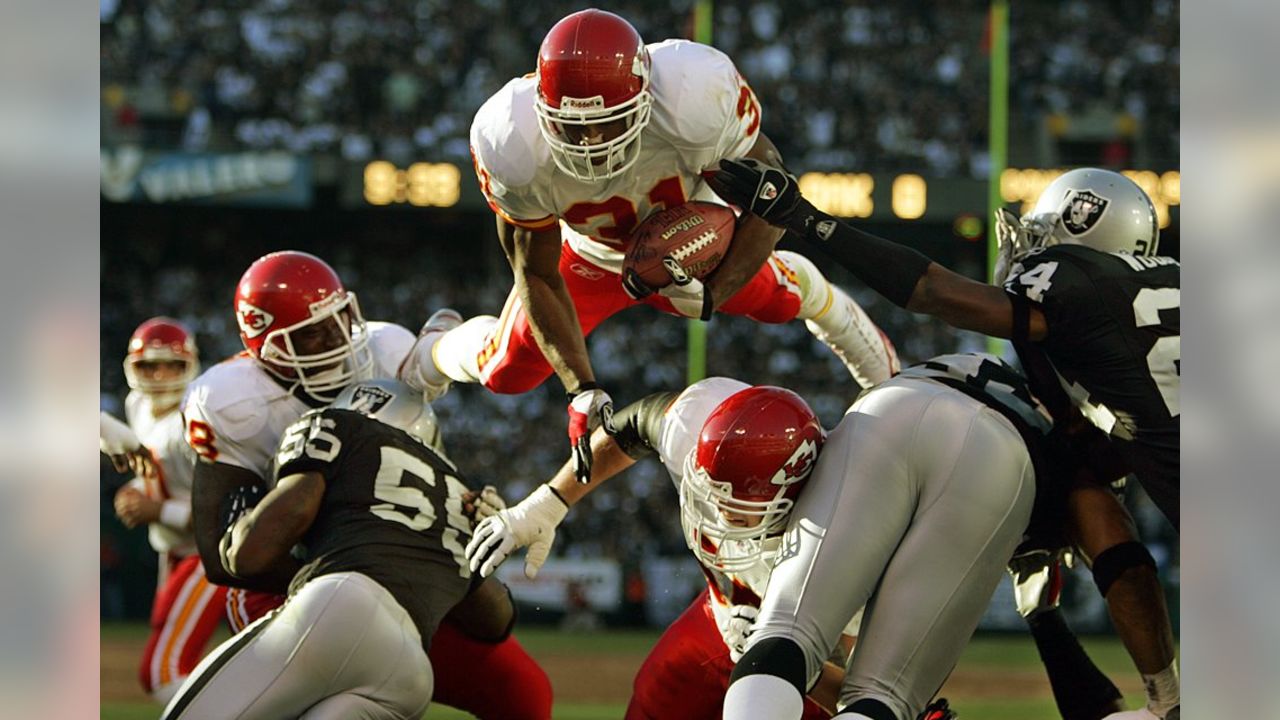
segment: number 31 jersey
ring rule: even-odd
[[[471,149],[480,186],[494,212],[512,224],[534,230],[550,230],[563,220],[563,238],[576,252],[617,273],[633,228],[654,210],[678,206],[693,198],[721,202],[701,180],[701,173],[715,166],[722,158],[741,158],[752,148],[759,135],[761,113],[756,98],[726,55],[712,47],[678,39],[647,45],[651,58],[652,118],[641,133],[639,156],[633,167],[615,177],[595,182],[583,182],[558,169],[540,132],[534,106],[538,89],[534,75],[512,80],[479,108],[470,131]]]
[[[1077,245],[1057,245],[1033,253],[1016,266],[1004,286],[1007,293],[1034,302],[1044,314],[1049,336],[1036,344],[1050,361],[1070,399],[1090,421],[1115,438],[1142,478],[1144,470],[1176,479],[1178,475],[1180,408],[1180,268],[1177,261],[1167,257],[1139,257],[1122,253],[1106,253]]]
[[[310,411],[287,429],[277,456],[277,481],[293,473],[316,472],[324,476],[326,485],[319,512],[303,539],[307,562],[291,583],[290,594],[314,577],[339,572],[360,572],[384,586],[415,621],[426,647],[441,618],[470,590],[472,579],[463,550],[473,531],[462,511],[462,495],[468,490],[452,465],[403,431],[350,410],[325,409]]]

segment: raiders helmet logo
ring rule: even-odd
[[[363,385],[355,388],[351,404],[351,409],[360,412],[371,415],[375,414],[395,397],[392,393],[376,386]]]
[[[267,312],[256,307],[244,300],[239,300],[236,317],[239,327],[247,338],[256,338],[270,327],[274,321],[274,316]]]
[[[1062,219],[1064,227],[1071,235],[1076,236],[1084,234],[1093,228],[1103,215],[1109,205],[1109,201],[1090,190],[1080,190],[1070,189],[1067,193],[1063,203]]]

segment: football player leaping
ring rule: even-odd
[[[127,527],[147,526],[149,542],[159,555],[159,576],[150,619],[151,630],[138,671],[143,689],[156,701],[166,704],[200,658],[224,611],[226,589],[209,582],[200,562],[191,527],[191,499],[193,454],[183,439],[183,425],[178,408],[187,385],[199,374],[198,352],[192,334],[178,321],[158,316],[141,324],[132,334],[123,368],[130,390],[125,403],[127,426],[103,412],[100,445],[119,470],[131,469],[136,477],[118,490],[114,500],[116,514]]]
[[[710,181],[720,196],[778,226],[788,228],[826,251],[888,299],[909,310],[935,315],[952,325],[1012,340],[1036,393],[1045,402],[1077,454],[1094,463],[1092,475],[1102,483],[1131,471],[1176,529],[1179,525],[1180,271],[1178,261],[1157,255],[1159,231],[1151,199],[1131,180],[1115,172],[1089,168],[1066,172],[1045,188],[1032,212],[1022,219],[1002,210],[997,216],[1001,249],[992,286],[974,281],[943,268],[916,251],[858,230],[816,209],[799,194],[795,180],[785,169],[751,161],[727,161]],[[1137,540],[1127,513],[1116,512],[1107,487],[1094,483],[1075,487],[1069,507],[1114,623],[1144,680],[1149,704],[1138,716],[1165,718],[1179,715],[1179,684],[1170,623],[1152,557]]]
[[[589,485],[576,482],[571,462],[521,504],[482,522],[467,549],[472,570],[487,575],[517,547],[529,545],[525,573],[535,575],[549,551],[555,529],[572,504],[646,455],[656,453],[677,486],[685,538],[707,577],[707,587],[662,635],[637,674],[625,718],[629,720],[713,720],[719,718],[725,690],[769,582],[771,568],[779,550],[781,528],[811,472],[825,434],[810,407],[793,392],[777,387],[754,387],[724,377],[699,381],[682,392],[655,393],[617,413],[617,434],[610,436],[599,428],[592,437],[596,459]],[[822,679],[804,702],[805,719],[829,718],[835,707],[845,659],[861,614],[848,620],[836,662],[824,663]]]
[[[205,371],[191,386],[184,407],[188,442],[199,456],[194,475],[193,522],[200,557],[211,581],[237,588],[228,594],[228,610],[235,627],[243,627],[280,604],[298,564],[278,563],[262,574],[233,574],[223,566],[218,546],[226,526],[230,498],[246,503],[261,495],[272,475],[272,460],[284,430],[308,410],[325,405],[355,380],[394,377],[413,341],[412,333],[395,324],[365,321],[354,293],[347,291],[333,269],[322,260],[306,253],[287,251],[265,255],[250,266],[237,285],[234,309],[246,351]],[[472,598],[439,627],[430,652],[436,671],[436,700],[486,718],[549,718],[552,699],[549,679],[502,624],[490,625],[493,613],[477,613],[478,625],[460,613],[483,603],[506,604],[506,590],[498,583],[485,583],[474,592]]]
[[[705,280],[672,285],[642,299],[628,295],[620,280],[621,265],[633,228],[653,211],[677,206],[695,198],[714,199],[700,176],[723,158],[754,157],[779,162],[775,145],[761,133],[761,110],[753,92],[724,53],[705,45],[674,39],[647,46],[626,19],[591,8],[565,17],[552,28],[541,44],[535,74],[512,80],[479,108],[471,129],[471,146],[480,186],[496,214],[499,240],[515,273],[515,284],[499,317],[481,316],[464,323],[454,310],[441,310],[423,330],[417,349],[419,374],[405,373],[401,378],[435,398],[453,381],[480,383],[497,393],[523,393],[539,385],[554,371],[569,394],[569,438],[580,479],[587,476],[590,458],[589,432],[606,416],[611,397],[596,384],[583,337],[614,313],[642,302],[668,313],[706,319],[716,310],[774,324],[803,318],[810,330],[839,356],[862,386],[885,380],[896,368],[896,354],[887,339],[848,295],[831,286],[811,262],[797,253],[773,251],[782,233],[755,218],[743,217],[721,265]]]
[[[309,412],[287,429],[277,455],[275,486],[252,511],[236,518],[219,545],[225,567],[251,577],[278,563],[294,568],[290,549],[301,542],[309,559],[293,580],[287,602],[215,650],[196,670],[167,707],[163,718],[218,718],[395,719],[420,717],[433,695],[433,667],[426,653],[438,624],[481,580],[469,572],[462,548],[472,529],[462,509],[466,489],[453,465],[431,448],[439,436],[434,416],[417,391],[393,380],[372,380],[351,384],[329,408]],[[499,622],[509,626],[515,612],[508,599],[493,608]]]

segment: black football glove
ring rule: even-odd
[[[771,225],[788,229],[803,235],[816,212],[812,205],[800,194],[796,178],[784,168],[766,164],[751,158],[743,158],[736,160],[722,160],[717,171],[707,181],[711,188],[725,200],[763,219]]]

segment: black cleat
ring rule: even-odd
[[[947,699],[943,698],[939,698],[926,707],[924,711],[917,717],[917,720],[954,720],[959,717],[956,712],[950,709]]]

